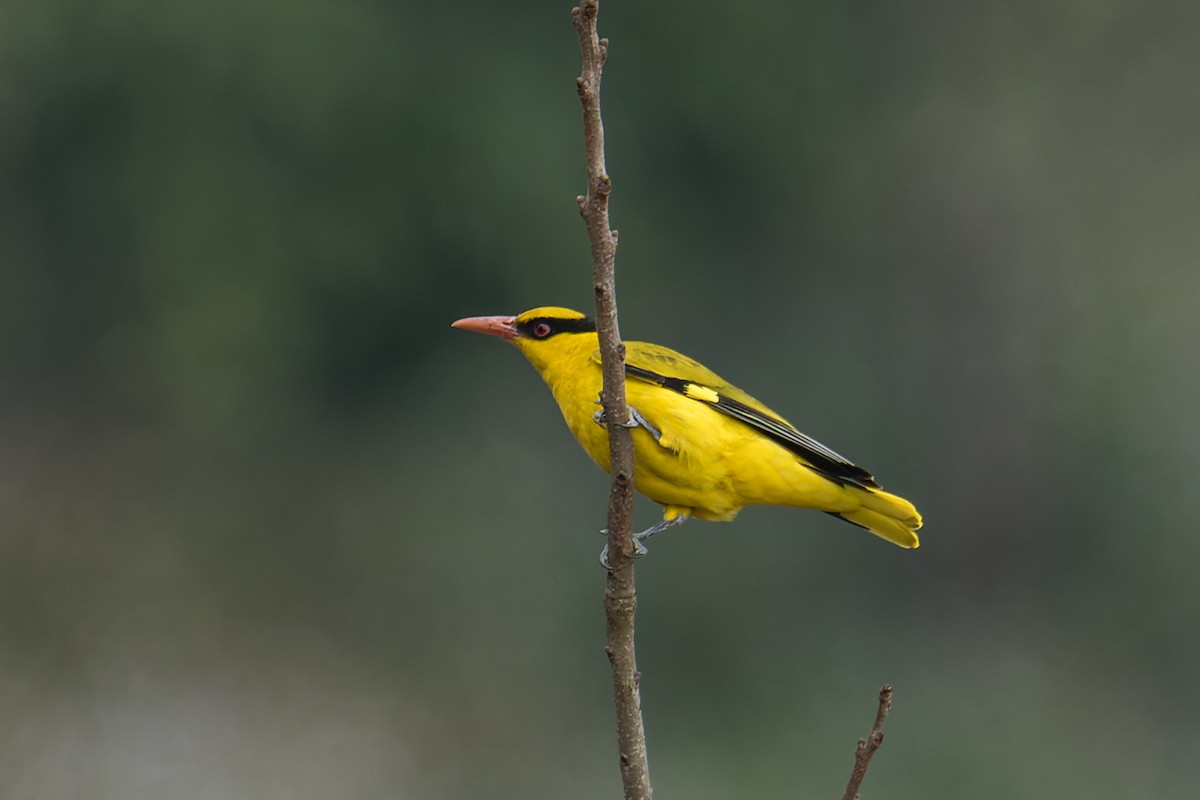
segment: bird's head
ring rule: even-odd
[[[509,341],[516,346],[540,372],[550,363],[582,350],[589,355],[597,346],[596,327],[593,321],[580,312],[560,307],[546,306],[532,309],[515,316],[492,316],[470,317],[455,321],[451,327],[492,335]]]

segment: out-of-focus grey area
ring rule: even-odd
[[[589,247],[573,198],[585,189],[570,2],[455,3],[9,0],[0,9],[0,790],[5,798],[612,798],[620,795],[597,561],[608,483],[571,440],[544,386],[511,347],[448,328],[460,316],[591,304]],[[623,333],[694,355],[917,503],[926,517],[922,549],[908,553],[816,512],[750,508],[733,524],[695,523],[659,537],[638,569],[640,659],[653,782],[662,798],[839,797],[883,682],[895,684],[895,708],[863,793],[883,798],[1192,797],[1199,778],[1200,606],[1196,476],[1200,473],[1200,59],[1197,5],[1134,2],[603,3],[601,30],[612,42],[604,89]],[[658,508],[639,502],[638,522],[653,523]]]

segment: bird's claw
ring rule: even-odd
[[[648,550],[638,537],[638,533],[633,536],[634,551],[630,554],[630,558],[637,559],[643,557],[648,554]],[[611,572],[612,568],[609,562],[609,548],[606,543],[601,553],[599,559],[602,566]]]
[[[608,423],[606,411],[602,408],[593,413],[593,421],[598,425],[606,428]],[[639,426],[638,418],[640,415],[635,416],[632,409],[630,409],[630,417],[625,423],[621,423],[621,427],[632,429]]]

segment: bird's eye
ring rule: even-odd
[[[536,337],[543,338],[549,335],[551,331],[551,326],[546,322],[539,322],[534,325],[533,330]]]

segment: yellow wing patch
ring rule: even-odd
[[[694,383],[686,383],[683,388],[685,396],[692,399],[712,404],[716,404],[720,400],[720,396],[718,392],[708,387]]]

